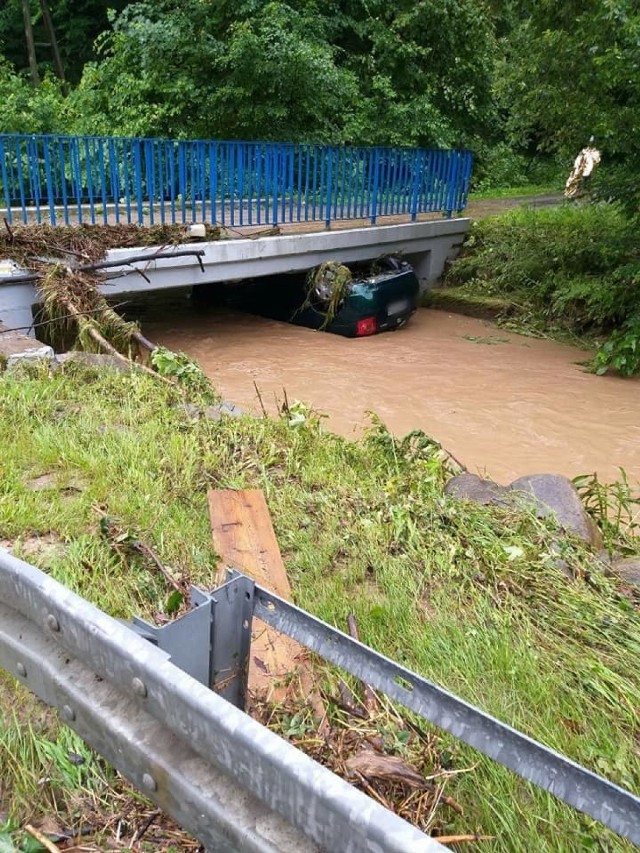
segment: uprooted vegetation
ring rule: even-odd
[[[35,276],[42,301],[43,316],[37,325],[48,328],[47,336],[53,340],[74,340],[82,349],[107,353],[119,359],[127,358],[145,362],[156,346],[144,337],[136,323],[125,321],[109,304],[97,286],[105,281],[105,271],[99,267],[109,249],[154,246],[160,255],[168,247],[189,242],[187,230],[182,225],[160,225],[147,227],[123,225],[84,225],[63,227],[43,225],[34,225],[12,229],[8,225],[0,235],[0,258],[7,258]],[[221,231],[218,227],[206,226],[207,240],[221,239]],[[141,370],[149,369],[141,363]],[[121,264],[126,267],[126,258]]]
[[[308,272],[306,283],[307,294],[304,302],[299,309],[301,311],[312,305],[324,313],[324,319],[320,328],[324,329],[334,320],[342,305],[346,296],[353,277],[350,269],[345,265],[332,261],[322,263]]]
[[[260,488],[265,491],[297,604],[344,630],[352,613],[363,641],[567,755],[632,790],[640,786],[637,659],[640,653],[640,616],[634,592],[606,574],[602,563],[581,543],[562,536],[552,524],[514,507],[483,507],[443,495],[450,464],[442,448],[419,432],[397,441],[379,423],[357,444],[322,432],[319,419],[304,406],[288,406],[281,419],[195,417],[177,391],[141,374],[98,373],[74,366],[51,376],[42,372],[0,379],[0,482],[0,539],[11,542],[17,555],[28,540],[30,560],[113,616],[167,620],[177,608],[175,583],[212,587],[216,570],[206,503],[207,488]],[[313,711],[299,694],[278,706],[260,706],[262,721],[420,826],[439,836],[491,836],[465,846],[490,851],[575,851],[592,847],[624,852],[630,845],[477,753],[381,698],[371,711],[359,684],[324,665],[316,673],[328,711],[329,732],[319,733]],[[14,829],[53,816],[63,827],[86,832],[85,848],[113,841],[129,790],[101,760],[75,742],[17,686],[4,679],[0,730],[1,813],[8,813]],[[607,540],[627,554],[640,553],[637,529],[619,524]],[[150,809],[121,824],[120,839],[132,844]],[[168,849],[166,829],[144,836],[157,849]],[[609,524],[615,523],[610,492],[592,507],[609,507]],[[38,535],[56,542],[56,549],[32,548]],[[82,774],[69,775],[74,753],[82,757]]]

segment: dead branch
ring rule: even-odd
[[[60,853],[60,848],[46,837],[46,836],[30,824],[26,824],[24,828],[26,832],[30,835],[49,853]]]
[[[450,844],[466,842],[488,841],[494,839],[494,836],[490,836],[471,834],[464,835],[437,836],[433,839],[442,844]]]
[[[104,337],[91,323],[85,323],[85,327],[88,334],[103,351],[111,355],[130,369],[137,369],[163,382],[168,385],[181,391],[180,386],[169,378],[162,375],[141,364],[136,363],[124,356],[111,344]],[[82,315],[69,300],[64,300],[62,304],[71,316],[75,319],[81,322]]]
[[[164,565],[158,556],[152,548],[139,540],[131,541],[131,547],[143,556],[149,559],[153,563],[163,576],[168,583],[178,592],[184,596],[185,591],[185,587],[178,582]]]
[[[156,809],[148,815],[134,834],[131,844],[139,842],[151,825],[162,813],[160,809]]]
[[[255,380],[253,382],[254,386],[261,408],[264,418],[268,417],[267,413],[262,397],[261,393],[259,389]]]

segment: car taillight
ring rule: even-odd
[[[372,335],[376,333],[378,329],[376,317],[361,318],[357,323],[357,330],[356,334],[358,337]]]

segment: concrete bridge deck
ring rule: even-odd
[[[105,260],[117,266],[109,269],[109,279],[99,286],[107,296],[253,278],[310,269],[327,260],[350,262],[372,260],[387,254],[400,254],[413,265],[423,287],[428,287],[442,275],[447,259],[456,255],[470,224],[470,219],[427,219],[407,222],[405,217],[390,217],[391,223],[356,227],[353,220],[332,224],[331,230],[317,230],[318,223],[300,223],[283,226],[277,236],[264,236],[265,226],[228,230],[229,239],[164,247],[162,253],[175,256],[156,258],[158,246],[108,250]],[[13,276],[5,274],[0,280],[0,322],[8,328],[29,327],[32,322],[32,306],[40,300],[34,283],[12,281]],[[127,260],[135,255],[143,259],[134,263]],[[193,254],[185,256],[184,249],[194,250]]]

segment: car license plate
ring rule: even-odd
[[[409,309],[409,300],[404,299],[400,300],[394,301],[388,304],[387,309],[387,315],[391,316],[405,312]]]

